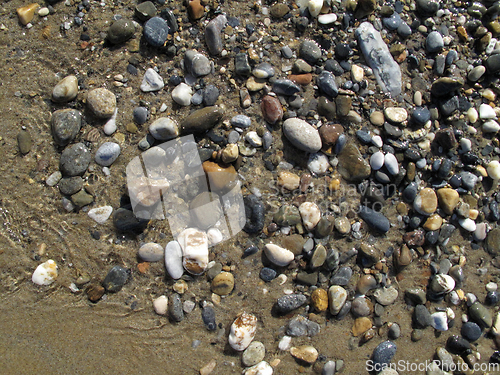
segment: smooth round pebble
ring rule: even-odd
[[[121,150],[119,144],[112,142],[106,142],[100,146],[96,153],[95,158],[96,163],[102,166],[106,166],[107,167],[113,164],[116,160],[120,154]]]
[[[164,259],[164,247],[156,243],[151,242],[143,245],[139,248],[138,252],[138,256],[143,260],[149,262],[156,262],[161,260]]]

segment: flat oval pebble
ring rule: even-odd
[[[242,355],[242,363],[248,367],[253,366],[257,364],[263,360],[265,356],[265,348],[264,344],[258,341],[252,341],[248,347],[245,350]]]
[[[397,160],[394,154],[390,153],[386,153],[384,157],[384,164],[387,169],[388,172],[393,175],[397,175],[399,171],[399,165]]]
[[[233,117],[232,117],[230,121],[231,125],[234,127],[238,127],[244,129],[250,127],[251,123],[251,118],[245,115],[237,115]]]
[[[305,121],[297,118],[291,118],[284,121],[283,126],[283,132],[288,140],[296,147],[300,150],[313,153],[318,151],[321,149],[322,145],[320,136],[317,130]]]
[[[348,294],[346,290],[342,286],[334,285],[328,289],[329,305],[330,312],[333,316],[339,314],[339,313],[346,302]]]
[[[375,153],[370,157],[370,166],[372,169],[373,170],[379,170],[384,164],[384,154],[381,152],[379,151]]]
[[[161,260],[164,259],[164,248],[160,245],[156,243],[151,242],[143,245],[139,248],[138,252],[138,256],[145,261],[150,262],[156,262]]]
[[[113,209],[111,206],[104,206],[100,207],[96,207],[89,210],[88,215],[91,219],[100,224],[104,224],[108,219],[111,216]]]
[[[178,279],[182,277],[184,270],[182,260],[182,249],[180,245],[177,241],[171,241],[166,245],[164,253],[166,270],[172,279]]]
[[[134,23],[130,20],[123,18],[115,21],[109,28],[107,34],[107,40],[113,44],[119,44],[124,42],[128,40],[133,36],[135,32],[135,28]]]
[[[221,272],[212,280],[211,289],[213,293],[223,296],[230,294],[234,288],[234,277],[232,273],[228,272]]]
[[[387,366],[391,363],[392,359],[396,353],[397,347],[394,342],[388,340],[381,343],[375,348],[372,355],[373,365],[375,368],[382,369],[383,366]]]
[[[318,351],[313,347],[308,345],[303,345],[305,346],[293,347],[290,350],[290,354],[296,358],[300,360],[310,364],[314,363],[317,359],[319,355]]]
[[[145,39],[147,43],[154,47],[162,47],[166,41],[168,36],[169,31],[169,27],[167,23],[163,18],[159,17],[151,17],[144,25],[143,33]]]
[[[95,159],[96,163],[102,166],[109,166],[113,164],[116,160],[120,154],[121,150],[119,144],[112,142],[106,142],[102,144],[96,152]]]
[[[283,109],[279,99],[273,96],[267,95],[261,100],[261,109],[264,119],[271,124],[274,124],[281,120],[283,116]],[[252,121],[247,121],[246,123],[250,122],[249,127]]]
[[[130,271],[121,266],[113,266],[110,270],[104,279],[102,283],[103,287],[109,292],[114,293],[120,291],[129,278]]]
[[[370,208],[365,206],[361,206],[358,214],[369,226],[378,232],[382,233],[386,233],[390,228],[390,223],[388,219],[380,212],[378,212]]]

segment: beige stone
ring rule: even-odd
[[[426,220],[423,226],[423,228],[429,231],[434,231],[440,229],[442,225],[443,221],[442,217],[441,216],[437,214],[433,214]]]
[[[30,22],[31,22],[34,16],[36,10],[39,6],[39,4],[35,3],[31,3],[31,4],[18,8],[17,7],[17,12],[19,19],[19,20],[22,25],[26,25]]]
[[[456,190],[449,188],[442,188],[437,191],[438,201],[439,199],[439,205],[443,210],[446,214],[451,215],[458,204],[460,199],[459,194]]]
[[[317,350],[313,347],[308,345],[304,345],[302,346],[296,347],[292,347],[290,350],[291,355],[296,358],[310,364],[314,363],[317,359],[319,354]]]
[[[372,321],[367,317],[360,317],[355,320],[352,328],[352,332],[354,337],[357,337],[363,334],[367,331],[372,327]]]
[[[278,185],[283,187],[286,189],[291,191],[299,188],[300,184],[300,177],[297,175],[291,172],[287,171],[281,171],[278,175]]]

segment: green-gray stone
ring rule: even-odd
[[[23,155],[28,154],[32,146],[32,140],[31,136],[29,132],[25,130],[22,130],[18,133],[17,138],[19,150]]]
[[[350,96],[346,95],[338,95],[335,99],[337,114],[338,116],[343,117],[347,116],[352,107],[352,100]]]
[[[150,1],[146,1],[141,3],[136,6],[135,10],[135,14],[141,21],[145,21],[155,16],[157,11],[157,9],[154,4]]]
[[[210,106],[195,111],[183,120],[180,125],[180,131],[181,135],[196,134],[202,133],[212,128],[222,119],[223,113],[221,109],[215,106]]]
[[[297,274],[296,280],[297,282],[305,285],[312,286],[317,284],[318,280],[318,272],[310,273],[305,272],[301,272]]]
[[[334,221],[333,217],[330,221],[327,217],[322,217],[318,223],[315,229],[315,236],[318,238],[322,238],[326,237],[332,233],[334,225]]]
[[[324,97],[320,97],[318,100],[318,104],[317,109],[319,115],[326,117],[330,121],[335,119],[337,115],[337,111],[335,102],[332,102],[328,100],[328,99]]]
[[[443,77],[438,79],[432,84],[431,91],[432,94],[438,97],[445,96],[459,89],[463,86],[463,81],[460,79],[448,77]]]
[[[280,226],[293,226],[301,222],[301,217],[299,211],[297,207],[292,205],[285,205],[281,206],[277,213],[273,217],[273,221]]]
[[[312,257],[310,262],[311,268],[317,268],[321,267],[324,263],[326,259],[327,252],[324,246],[320,244],[318,244],[315,249]]]
[[[493,256],[496,256],[500,254],[500,228],[495,228],[489,232],[485,241],[485,247],[488,252]]]
[[[58,186],[61,193],[65,195],[72,195],[76,193],[82,189],[83,187],[83,180],[80,176],[76,176],[74,177],[70,177],[62,178],[59,182]]]
[[[75,206],[80,207],[82,207],[91,204],[94,200],[93,196],[89,194],[84,190],[80,190],[79,192],[71,196],[71,200]]]
[[[114,22],[110,27],[107,34],[107,39],[113,44],[119,44],[125,42],[133,36],[135,32],[135,27],[132,21],[127,19],[121,19]]]
[[[472,320],[484,328],[488,328],[492,326],[493,318],[491,313],[488,308],[487,308],[479,302],[475,302],[472,306],[470,306],[468,311],[470,316]]]
[[[362,156],[357,146],[352,143],[348,143],[340,154],[339,159],[338,168],[339,172],[344,179],[350,182],[360,182],[369,177],[371,172],[370,164],[365,160]]]
[[[53,137],[56,144],[60,146],[64,146],[68,144],[73,141],[78,134],[80,130],[82,121],[80,111],[73,109],[63,109],[55,111],[52,115],[51,122],[51,128]]]

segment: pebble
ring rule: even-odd
[[[392,360],[397,351],[397,347],[395,343],[391,341],[387,340],[379,344],[374,350],[372,355],[373,365],[375,369],[381,369],[388,366]]]
[[[384,306],[388,306],[392,304],[396,301],[397,298],[399,293],[398,293],[397,289],[392,286],[388,286],[390,287],[378,288],[373,294],[375,298],[378,303]]]
[[[219,90],[216,86],[212,85],[207,85],[204,90],[203,93],[203,102],[205,106],[211,106],[215,105],[219,97]]]
[[[177,240],[182,249],[183,257],[183,267],[189,272],[194,275],[200,275],[205,271],[208,265],[208,239],[206,233],[195,228],[189,228],[184,230],[178,235]]]
[[[439,52],[443,49],[444,45],[444,41],[442,35],[437,31],[433,31],[428,34],[428,35],[425,42],[426,50],[431,53],[435,53]]]
[[[286,330],[287,335],[294,337],[298,337],[306,335],[310,337],[317,335],[320,331],[320,326],[319,324],[308,319],[301,315],[297,315],[288,323],[287,332]]]
[[[304,346],[290,348],[290,354],[294,357],[302,361],[310,364],[314,363],[317,359],[319,355],[318,351],[313,347],[308,345],[304,345]]]
[[[300,87],[293,82],[292,80],[288,79],[278,79],[273,82],[272,90],[275,94],[289,96],[296,94],[301,91]]]
[[[32,281],[34,284],[46,286],[51,284],[55,281],[58,276],[57,265],[54,260],[49,259],[45,262],[38,265],[32,275]]]
[[[173,100],[178,104],[184,106],[189,106],[191,103],[192,95],[193,93],[191,87],[185,83],[181,83],[173,89],[171,95]]]
[[[500,124],[497,123],[499,122],[492,120],[491,120],[483,123],[482,127],[482,131],[485,133],[495,133],[499,131],[500,129]]]
[[[455,288],[456,282],[451,276],[442,274],[436,274],[432,279],[430,283],[430,289],[434,292],[440,294],[445,294],[450,292]]]
[[[299,54],[300,58],[301,58],[310,64],[314,64],[320,59],[321,55],[321,50],[317,43],[313,41],[308,40],[304,40],[301,44],[299,48]]]
[[[263,268],[262,268],[259,274],[259,276],[263,281],[268,282],[269,282],[276,278],[277,274],[277,272],[271,268],[265,267]]]
[[[211,73],[212,67],[209,59],[204,55],[194,50],[190,50],[185,53],[184,62],[185,67],[188,73],[192,74],[195,77],[202,77],[207,75]]]
[[[304,120],[296,118],[291,118],[283,121],[283,132],[288,140],[297,148],[303,151],[314,153],[319,151],[322,146],[321,138],[317,130]]]
[[[146,92],[154,92],[163,89],[164,85],[164,81],[162,77],[153,69],[152,68],[148,68],[145,73],[142,82],[140,86],[141,91]]]
[[[327,14],[322,14],[318,16],[318,23],[322,24],[323,25],[329,25],[334,23],[337,21],[338,17],[335,13],[329,13]]]
[[[258,233],[264,228],[265,209],[264,205],[260,199],[255,195],[251,194],[244,197],[244,202],[246,218],[246,223],[242,230],[248,233]],[[279,259],[284,260],[282,257],[278,257]]]
[[[378,212],[370,208],[365,206],[361,206],[359,210],[358,215],[367,223],[370,228],[374,229],[374,230],[383,234],[389,231],[390,227],[390,223],[388,219],[380,212]]]
[[[176,293],[173,293],[170,297],[168,301],[168,314],[171,321],[175,322],[179,322],[183,320],[184,318],[184,314],[183,307],[180,295]]]
[[[361,317],[355,319],[353,326],[351,330],[354,337],[356,337],[360,336],[373,327],[373,323],[370,318],[365,317]]]
[[[88,216],[93,220],[99,224],[103,224],[108,220],[111,215],[114,209],[110,206],[103,206],[101,207],[93,208],[88,212]]]
[[[103,287],[109,292],[115,293],[121,290],[124,285],[128,280],[130,274],[130,270],[128,270],[122,267],[117,265],[117,266],[112,267],[104,279],[102,283]]]
[[[343,178],[350,182],[360,182],[367,178],[371,174],[371,169],[369,164],[362,156],[358,148],[355,144],[351,143],[347,143],[342,150],[339,155],[339,162],[337,167],[339,172]],[[341,139],[339,136],[339,141]],[[339,143],[337,141],[337,146]]]
[[[161,260],[164,259],[164,250],[162,246],[156,243],[151,242],[143,245],[139,248],[138,252],[138,256],[143,260],[149,262],[156,262]]]
[[[294,254],[290,251],[284,248],[274,244],[265,244],[264,251],[268,259],[274,264],[278,266],[286,266],[291,263],[294,259]]]
[[[330,72],[325,70],[318,75],[317,80],[317,84],[321,92],[331,98],[336,98],[339,92],[335,79],[335,76]]]
[[[482,335],[482,331],[479,325],[473,322],[467,322],[462,325],[461,332],[462,336],[467,340],[471,342],[477,341]]]
[[[114,22],[109,28],[107,34],[107,38],[110,43],[115,44],[120,44],[125,42],[130,39],[134,35],[135,31],[135,27],[133,21],[126,19],[122,18]]]
[[[319,208],[315,203],[309,202],[303,202],[299,207],[299,212],[301,216],[303,223],[307,230],[312,231],[316,226],[320,220],[321,216],[321,212]]]
[[[413,314],[413,321],[416,327],[419,328],[425,328],[431,325],[432,323],[432,319],[431,315],[425,305],[419,304],[417,306],[416,304]]]
[[[229,344],[234,350],[241,351],[245,350],[250,344],[254,338],[256,333],[257,325],[257,318],[252,314],[244,312],[237,317],[231,326],[229,337]]]
[[[205,326],[209,331],[215,331],[217,328],[216,320],[215,315],[215,311],[211,305],[207,304],[202,309],[202,319]]]
[[[234,288],[234,277],[232,273],[228,272],[221,272],[212,280],[211,289],[213,293],[223,296],[230,294]]]
[[[399,165],[397,160],[394,154],[390,153],[386,153],[384,157],[384,164],[388,171],[388,172],[394,176],[398,174],[399,172]]]
[[[245,115],[237,115],[233,117],[232,117],[230,121],[231,125],[236,128],[240,128],[244,129],[250,127],[251,125],[251,118]]]
[[[468,312],[471,320],[475,322],[484,328],[490,328],[493,323],[493,318],[490,311],[485,306],[478,302],[475,302],[469,307]]]
[[[82,143],[78,143],[73,145],[69,146],[62,152],[60,160],[59,165],[60,170],[64,176],[68,176],[70,177],[74,176],[83,175],[87,169],[91,161],[91,156],[90,152],[86,146]]]
[[[340,314],[339,313],[346,302],[348,294],[346,290],[342,286],[334,285],[329,288],[328,292],[329,304],[330,314],[334,315]]]
[[[387,120],[396,124],[398,124],[402,123],[407,120],[408,115],[407,111],[403,108],[393,107],[388,107],[384,109],[384,115]]]
[[[147,43],[154,47],[163,47],[167,39],[169,31],[169,27],[167,23],[163,18],[159,17],[151,17],[144,25],[143,34],[145,39]]]
[[[35,3],[32,3],[25,6],[17,8],[17,13],[20,23],[25,26],[30,23],[33,19],[36,9],[39,8],[39,4]]]
[[[73,75],[69,75],[63,79],[58,83],[57,83],[52,92],[52,99],[54,102],[63,103],[68,102],[76,98],[78,91],[78,81],[77,77]]]
[[[326,290],[319,288],[314,290],[311,294],[311,303],[313,307],[316,311],[321,312],[326,311],[328,308],[328,294]]]
[[[103,88],[98,88],[90,91],[87,96],[87,105],[97,118],[107,118],[111,117],[115,113],[116,105],[116,96],[112,92],[107,89]]]
[[[138,124],[139,125],[145,124],[147,120],[149,116],[149,114],[148,109],[144,107],[135,107],[133,111],[133,116],[134,122]]]
[[[242,361],[243,365],[248,367],[253,366],[257,364],[263,360],[265,356],[265,348],[264,344],[258,341],[252,341],[248,347],[245,350],[242,355]]]
[[[184,118],[180,124],[180,131],[181,135],[192,134],[197,134],[202,133],[212,128],[219,122],[222,117],[223,113],[222,109],[216,106],[210,106],[195,111],[188,116]]]
[[[492,161],[487,164],[487,172],[489,177],[496,181],[500,179],[500,162],[495,160]]]
[[[211,55],[218,55],[222,52],[223,48],[223,43],[221,35],[221,31],[225,26],[227,22],[226,15],[220,14],[209,22],[205,29],[205,41],[208,49]]]
[[[436,194],[433,189],[429,188],[423,188],[417,195],[414,201],[414,209],[419,213],[423,215],[429,216],[436,211],[438,202]]]
[[[62,173],[59,171],[57,171],[53,173],[48,177],[47,178],[45,182],[46,182],[47,186],[53,187],[54,186],[60,181],[62,177]]]
[[[307,301],[307,297],[302,294],[288,294],[290,295],[285,295],[279,298],[278,299],[276,305],[278,312],[282,314],[287,314],[292,311],[304,305]]]
[[[274,96],[266,95],[261,102],[261,109],[264,119],[271,124],[275,124],[283,118],[283,109],[281,104],[279,100]]]
[[[139,4],[135,7],[135,14],[141,21],[145,21],[149,19],[155,15],[157,11],[156,7],[154,5],[151,1],[146,1]]]
[[[95,160],[97,164],[107,167],[113,164],[116,160],[120,154],[121,150],[119,144],[112,142],[106,142],[100,146],[95,155]]]
[[[17,141],[19,150],[22,155],[28,154],[31,149],[33,143],[31,135],[29,131],[25,130],[21,130],[17,135]]]
[[[168,273],[172,279],[178,279],[182,277],[184,270],[182,260],[182,249],[180,245],[177,241],[170,241],[166,246],[164,251],[165,261],[166,268]]]
[[[160,117],[152,123],[149,127],[149,132],[156,140],[161,141],[166,141],[175,138],[179,135],[179,131],[177,123],[173,119],[166,117]]]
[[[272,375],[273,373],[273,367],[272,367],[267,363],[268,362],[262,361],[257,364],[244,370],[243,375]]]
[[[447,331],[448,329],[448,323],[447,316],[446,312],[438,312],[431,314],[431,316],[432,321],[431,326],[438,331]]]
[[[468,74],[468,78],[471,82],[475,82],[479,81],[486,71],[486,68],[482,65],[481,65],[474,67]]]
[[[157,315],[166,316],[168,311],[168,300],[167,296],[162,295],[154,300],[153,303],[153,307]]]

